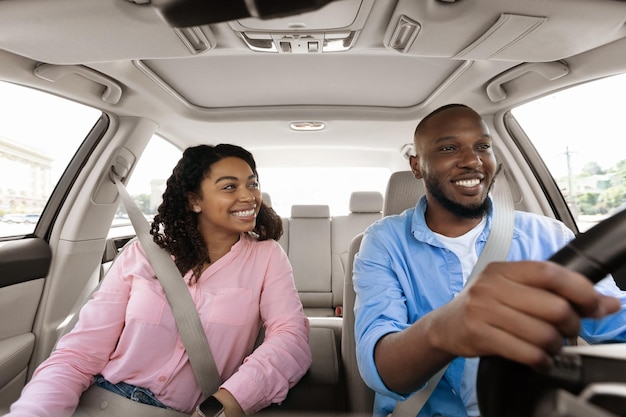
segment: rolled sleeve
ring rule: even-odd
[[[257,349],[247,357],[239,368],[222,386],[235,397],[246,414],[251,414],[273,403],[281,403],[286,397],[289,389],[293,387],[309,369],[312,361],[312,356],[309,344],[309,323],[303,312],[301,303],[294,283],[292,270],[286,255],[277,244],[271,255],[261,294],[260,305],[261,318],[265,329],[265,338]]]
[[[376,237],[376,227],[365,232],[359,253],[355,256],[353,278],[356,297],[354,309],[355,313],[355,332],[357,363],[362,377],[368,386],[377,392],[400,401],[406,397],[388,389],[378,373],[374,358],[374,352],[376,345],[381,338],[387,334],[401,331],[409,326],[405,297],[385,246]]]

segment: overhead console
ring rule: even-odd
[[[353,46],[371,10],[374,0],[342,0],[329,3],[319,10],[306,13],[267,20],[258,18],[246,18],[229,22],[230,26],[251,50],[258,52],[279,53],[319,53],[347,51]]]

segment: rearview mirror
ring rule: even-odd
[[[166,21],[173,27],[184,27],[197,26],[251,17],[266,19],[298,14],[318,9],[334,0],[151,0],[152,5],[157,8]]]

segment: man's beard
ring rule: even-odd
[[[469,219],[478,219],[483,217],[488,214],[491,208],[491,201],[486,196],[482,203],[470,205],[465,205],[456,202],[446,197],[437,180],[432,178],[424,179],[425,187],[436,200],[446,209],[457,217]],[[489,186],[489,192],[493,186],[495,178],[495,175]]]

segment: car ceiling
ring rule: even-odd
[[[336,0],[314,12],[267,20],[251,18],[187,28],[172,28],[149,0],[0,0],[0,58],[5,64],[1,76],[59,92],[120,115],[135,115],[157,120],[160,133],[182,147],[201,142],[234,142],[250,148],[271,164],[379,165],[394,166],[405,143],[410,142],[415,123],[432,109],[448,102],[463,102],[490,114],[563,85],[574,83],[599,70],[586,56],[597,54],[603,61],[605,75],[625,70],[624,48],[626,33],[626,2],[615,0]],[[346,38],[354,40],[349,50],[338,52],[306,52],[310,41]],[[294,132],[288,125],[294,121],[324,121],[326,128],[318,132]],[[244,40],[258,48],[287,45],[293,52],[260,52],[251,49]],[[32,66],[32,80],[16,74],[25,67]],[[114,97],[101,98],[104,84]],[[605,53],[596,48],[609,44]],[[413,37],[408,29],[419,28]]]

